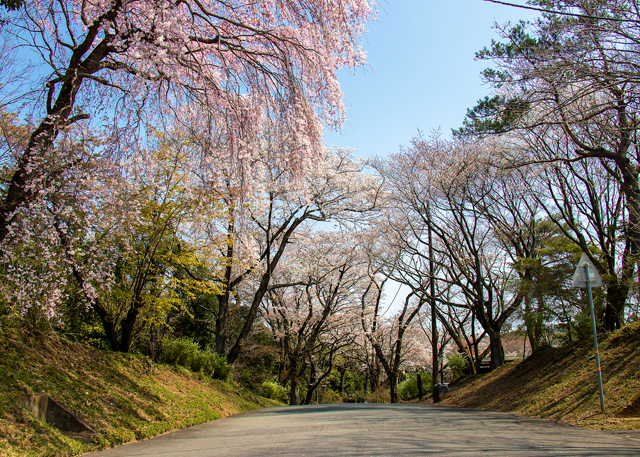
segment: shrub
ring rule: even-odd
[[[191,370],[195,372],[202,372],[207,375],[213,377],[214,372],[215,368],[215,354],[208,351],[199,352],[193,356],[191,366]]]
[[[286,402],[287,398],[287,392],[285,388],[277,382],[273,381],[265,381],[262,385],[262,394],[264,397],[285,402]]]
[[[252,376],[252,375],[251,371],[245,369],[242,374],[240,380],[243,385],[248,386],[251,384]]]
[[[183,338],[176,340],[165,338],[163,341],[163,349],[161,353],[160,361],[173,365],[180,365],[186,368],[191,368],[191,364],[194,358],[198,356],[199,349],[197,344],[190,338]]]
[[[224,380],[224,381],[228,380],[232,370],[232,365],[227,362],[226,358],[217,354],[211,354],[213,357],[213,374],[210,375],[215,379]]]
[[[399,396],[403,400],[410,400],[418,397],[418,388],[417,375],[414,375],[399,384],[398,389]],[[431,393],[432,387],[432,382],[431,375],[427,373],[422,373],[421,376],[422,379],[423,393],[425,396]]]
[[[467,368],[467,360],[463,354],[459,353],[451,353],[447,355],[448,365],[452,371],[454,381],[459,378],[463,376],[466,368]]]
[[[332,390],[326,390],[328,391],[320,392],[319,395],[319,403],[324,404],[329,404],[342,403],[342,397],[336,392]]]
[[[365,402],[365,395],[362,391],[357,391],[352,394],[344,393],[343,394],[341,400],[342,403],[361,403]]]
[[[160,359],[161,362],[173,365],[179,365],[189,369],[194,372],[202,372],[212,378],[226,381],[229,377],[233,367],[227,362],[225,357],[219,355],[208,351],[200,351],[197,344],[191,338],[185,338],[173,340],[167,338],[163,340],[163,349]]]

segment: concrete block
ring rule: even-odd
[[[37,418],[57,428],[62,432],[72,437],[81,441],[85,441],[89,440],[95,432],[86,424],[47,394],[40,394],[29,397],[24,397],[19,404],[23,407]]]

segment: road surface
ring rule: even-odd
[[[148,440],[93,454],[96,457],[138,457],[147,456],[172,457],[257,456],[385,456],[390,455],[469,456],[640,456],[640,435],[595,431],[542,420],[502,413],[426,405],[396,404],[338,404],[334,405],[294,406],[262,409],[203,424]]]

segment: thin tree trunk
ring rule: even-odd
[[[429,258],[430,291],[431,318],[432,332],[431,338],[432,342],[432,383],[435,384],[438,378],[438,341],[439,337],[438,332],[437,325],[435,291],[435,270],[432,246],[432,228],[430,216],[430,208],[428,204],[427,209],[429,221],[428,228]]]
[[[369,378],[368,374],[366,375],[365,376],[363,390],[363,395],[367,395],[367,391]]]
[[[150,336],[150,353],[151,361],[154,362],[156,361],[156,339],[157,335],[155,323],[151,323]]]

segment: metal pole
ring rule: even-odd
[[[600,363],[598,342],[597,337],[596,325],[594,308],[592,295],[591,284],[589,273],[589,268],[587,264],[585,264],[584,267],[587,286],[587,290],[590,307],[592,326],[595,350],[599,388],[600,402],[603,413],[605,409],[601,369]]]

